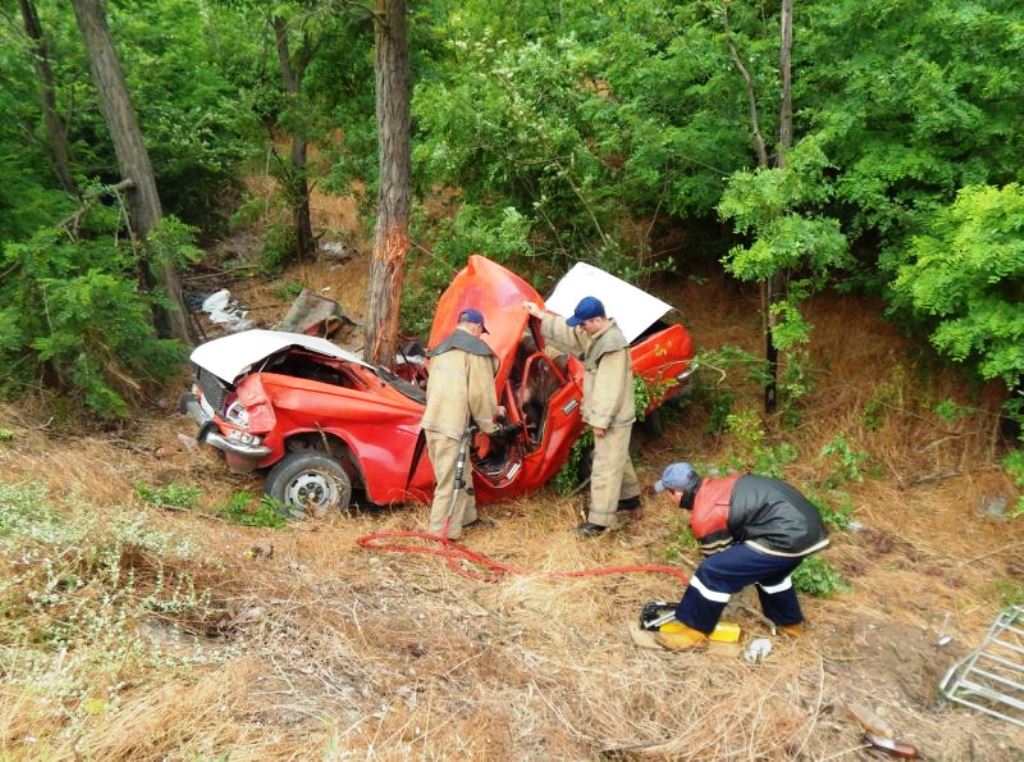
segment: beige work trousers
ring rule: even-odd
[[[440,535],[443,529],[445,520],[451,509],[451,519],[449,523],[447,535],[449,539],[459,539],[462,535],[462,527],[477,519],[475,499],[468,488],[472,488],[472,470],[468,453],[463,475],[465,486],[459,492],[457,501],[452,511],[455,473],[461,441],[433,431],[425,431],[427,453],[435,473],[436,485],[430,515],[428,532],[435,535]]]
[[[616,529],[616,509],[619,501],[638,496],[641,490],[629,454],[629,447],[632,425],[607,428],[604,437],[594,437],[595,442],[590,489],[590,505],[588,521],[595,524]]]

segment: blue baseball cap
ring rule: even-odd
[[[566,324],[570,327],[576,327],[586,320],[598,317],[606,317],[603,303],[595,297],[591,296],[587,296],[580,300],[576,307],[573,315],[566,319]]]
[[[483,333],[490,333],[486,328],[483,315],[477,310],[473,308],[468,308],[459,313],[458,320],[459,323],[467,322],[480,325]]]
[[[689,462],[678,462],[669,465],[663,470],[662,478],[653,485],[654,492],[658,493],[669,490],[684,492],[700,477]]]

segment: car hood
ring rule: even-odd
[[[308,335],[260,329],[254,329],[224,336],[199,345],[190,355],[190,361],[228,383],[232,383],[258,363],[287,348],[298,347],[320,354],[371,367],[358,356],[335,345],[328,340]]]
[[[435,347],[456,328],[458,313],[471,306],[483,314],[488,332],[481,337],[502,362],[496,379],[500,389],[513,362],[529,318],[522,306],[522,301],[533,301],[558,314],[571,315],[578,301],[585,296],[594,295],[601,299],[609,316],[614,318],[628,340],[632,342],[673,307],[595,266],[578,262],[559,282],[546,304],[537,291],[521,277],[481,255],[472,255],[440,298],[429,338],[429,347]]]
[[[636,287],[590,264],[579,262],[560,280],[546,303],[547,310],[569,317],[573,313],[578,302],[586,296],[595,296],[604,304],[607,317],[614,318],[627,340],[631,343],[649,327],[674,307]]]
[[[529,316],[522,307],[523,301],[543,302],[537,291],[521,277],[481,255],[471,255],[463,269],[459,271],[439,300],[428,342],[430,348],[435,347],[456,328],[458,315],[462,310],[473,307],[482,313],[488,332],[480,337],[494,352],[500,361],[496,382],[500,390],[513,363],[516,351],[525,331]]]

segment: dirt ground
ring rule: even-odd
[[[987,513],[993,497],[1016,502],[1015,487],[998,468],[997,389],[967,389],[954,373],[919,361],[921,352],[878,318],[880,305],[858,297],[825,295],[811,301],[813,388],[793,428],[767,428],[766,446],[787,440],[797,451],[785,475],[798,486],[822,485],[832,465],[820,450],[841,433],[866,455],[860,478],[844,481],[855,529],[834,533],[825,557],[849,583],[849,590],[827,599],[801,597],[811,629],[797,641],[773,635],[757,614],[756,596],[747,590],[724,617],[742,626],[744,643],[767,636],[774,647],[762,664],[706,653],[675,654],[636,648],[626,632],[645,600],[678,600],[680,584],[668,575],[640,574],[557,579],[544,572],[666,562],[667,549],[679,535],[679,510],[649,497],[644,518],[619,532],[587,541],[575,538],[580,500],[544,491],[528,499],[481,508],[496,526],[467,531],[464,544],[495,559],[537,571],[489,583],[469,579],[433,555],[370,552],[355,543],[369,532],[423,527],[427,509],[414,505],[368,510],[275,529],[239,527],[203,511],[167,512],[140,502],[134,484],[200,486],[206,509],[222,503],[238,490],[260,491],[259,476],[230,476],[213,451],[190,449],[178,435],[194,435],[194,425],[174,411],[172,389],[154,413],[119,435],[53,436],[28,410],[3,409],[0,423],[17,434],[18,447],[0,447],[0,472],[5,483],[41,482],[56,496],[87,500],[103,518],[141,508],[152,526],[201,545],[202,561],[189,569],[212,593],[218,620],[196,628],[171,619],[124,623],[138,638],[169,651],[203,651],[203,665],[121,676],[117,709],[86,716],[75,726],[23,686],[0,689],[0,759],[194,760],[491,759],[867,760],[883,757],[867,748],[846,706],[866,706],[927,760],[1024,760],[1024,731],[997,719],[939,702],[937,684],[947,669],[980,641],[1011,590],[1024,591],[1024,522]],[[729,344],[758,351],[756,295],[712,276],[709,280],[668,279],[651,287],[675,306],[701,349]],[[697,401],[669,418],[663,438],[641,440],[637,463],[642,482],[651,483],[667,462],[725,463],[743,447],[732,434],[707,434],[708,408]],[[361,252],[344,264],[310,263],[284,276],[335,297],[357,318],[365,308],[366,256]],[[232,289],[250,304],[273,303],[273,285],[251,278]],[[758,410],[758,389],[738,382],[734,409]],[[954,400],[965,412],[947,421],[930,412],[943,400]],[[692,549],[672,562],[687,570],[698,559]]]

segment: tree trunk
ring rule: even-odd
[[[301,260],[311,255],[314,246],[309,199],[309,192],[306,168],[307,162],[307,142],[300,129],[296,127],[292,133],[291,166],[285,179],[288,202],[291,207],[296,237],[296,257]],[[282,83],[294,111],[298,112],[302,79],[311,49],[310,40],[306,37],[293,65],[288,43],[288,27],[283,17],[275,17],[273,21],[278,58],[282,73]]]
[[[75,15],[86,46],[91,70],[123,178],[133,182],[129,194],[133,234],[143,241],[163,217],[153,170],[136,117],[108,27],[102,0],[72,0]],[[172,305],[167,311],[158,311],[158,329],[189,344],[191,337],[183,303],[179,277],[171,263],[150,265],[153,278],[163,286]]]
[[[62,188],[72,195],[79,196],[79,191],[71,173],[70,150],[66,132],[56,108],[55,90],[50,61],[49,49],[36,12],[31,0],[18,0],[26,32],[32,43],[33,63],[40,81],[40,91],[49,151],[55,174]]]
[[[782,90],[780,112],[779,143],[777,158],[777,166],[781,168],[786,166],[788,150],[792,147],[793,131],[792,87],[791,70],[791,53],[793,42],[793,0],[782,0],[780,26],[780,71]]]
[[[760,128],[755,89],[753,79],[748,69],[744,64],[731,38],[731,29],[728,16],[728,4],[724,4],[722,13],[723,23],[728,48],[733,61],[743,80],[748,102],[749,117],[759,169],[769,167],[767,148]]]
[[[394,365],[399,323],[400,301],[409,246],[409,222],[411,198],[410,112],[411,82],[410,54],[406,32],[406,0],[375,0],[375,43],[376,105],[379,147],[379,204],[371,265],[364,354],[368,361],[390,367]]]
[[[786,166],[788,150],[792,147],[793,126],[791,67],[791,53],[793,41],[793,0],[782,0],[780,19],[780,75],[782,88],[779,124],[779,142],[776,155],[776,166],[781,169]],[[774,342],[774,334],[778,320],[773,311],[774,306],[786,298],[788,287],[788,273],[776,272],[768,280],[762,292],[766,343],[766,358],[768,365],[769,381],[765,388],[765,409],[769,414],[775,410],[777,403],[778,349]]]

